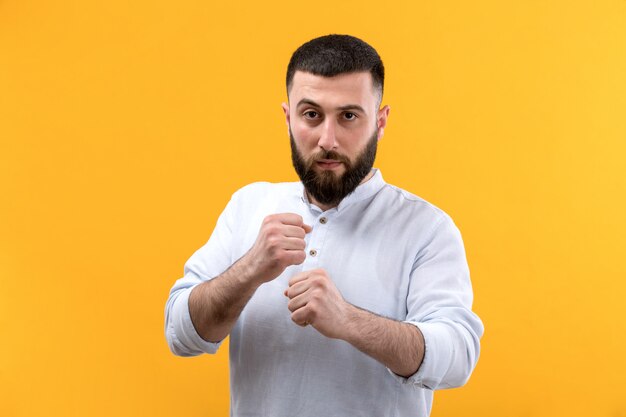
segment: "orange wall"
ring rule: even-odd
[[[337,1],[215,4],[209,1],[58,2],[3,0],[0,7],[0,416],[226,416],[228,408],[227,349],[213,357],[177,358],[170,354],[163,335],[163,311],[169,288],[181,274],[185,260],[208,239],[217,217],[234,190],[250,182],[295,180],[280,103],[285,99],[284,71],[292,50],[312,37],[333,32],[354,34],[372,43],[382,55],[388,72],[385,101],[392,109],[377,163],[388,181],[426,198],[451,214],[464,234],[475,290],[475,308],[486,324],[482,358],[468,386],[436,394],[433,416],[582,416],[626,416],[626,325],[626,268],[623,261],[626,241],[626,1],[412,2]]]

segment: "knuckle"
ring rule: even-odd
[[[278,231],[278,227],[273,223],[268,223],[265,227],[265,233],[268,235],[276,235]]]
[[[301,225],[303,224],[303,220],[302,216],[299,215],[294,213],[290,213],[285,216],[285,221],[295,225]]]
[[[312,279],[312,283],[314,287],[322,289],[325,288],[326,283],[325,280],[324,280],[318,276],[316,276]]]
[[[322,293],[321,295],[320,291],[313,291],[311,295],[311,301],[314,307],[316,307],[320,304],[319,303],[323,298]]]
[[[273,247],[277,246],[278,240],[276,236],[270,233],[266,239],[267,244],[271,247]]]

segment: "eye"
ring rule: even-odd
[[[357,115],[354,113],[350,112],[346,112],[345,114],[344,112],[344,118],[347,120],[353,120],[357,118]]]
[[[318,117],[319,115],[319,113],[313,110],[309,110],[303,113],[306,118],[310,119],[314,119]]]

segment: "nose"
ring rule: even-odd
[[[336,127],[334,122],[331,118],[327,118],[324,123],[321,127],[320,137],[318,141],[318,146],[323,149],[327,151],[331,150],[337,147],[336,138]]]

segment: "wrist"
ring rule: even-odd
[[[260,277],[254,265],[254,261],[250,257],[248,253],[241,258],[230,268],[234,277],[240,285],[252,287],[254,289],[258,288],[264,281]]]
[[[364,312],[357,307],[347,302],[346,301],[343,310],[342,318],[339,322],[339,330],[337,338],[350,343],[355,340],[355,338],[358,334],[359,323],[362,318],[360,313]]]

